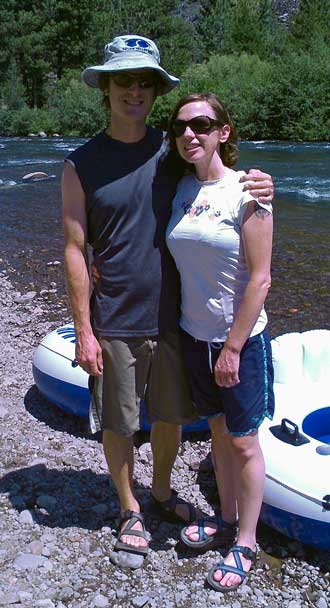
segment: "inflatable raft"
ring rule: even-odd
[[[290,537],[322,549],[330,550],[330,391],[329,387],[330,369],[330,330],[313,330],[302,333],[289,333],[272,340],[272,348],[275,378],[275,416],[272,422],[266,418],[260,429],[260,440],[266,461],[266,479],[261,518],[269,526]],[[48,334],[36,349],[33,360],[33,373],[36,384],[42,394],[65,411],[87,418],[89,414],[89,403],[88,376],[75,362],[75,335],[73,325],[68,324]],[[207,429],[205,420],[184,427],[184,431],[198,431]],[[141,428],[148,431],[149,427],[142,405],[141,412]]]
[[[33,362],[33,374],[36,385],[42,394],[50,401],[69,413],[85,418],[89,418],[90,396],[88,385],[88,374],[75,363],[75,333],[73,324],[69,323],[49,333],[41,342],[34,353]],[[199,420],[191,424],[183,426],[183,432],[205,431],[209,428],[206,420]],[[141,429],[145,431],[151,430],[147,419],[144,405],[142,402],[141,411]]]
[[[272,340],[272,348],[275,378],[275,416],[273,421],[265,420],[260,429],[260,440],[266,462],[266,480],[261,519],[271,527],[290,537],[321,549],[330,550],[330,347],[330,330],[313,330],[308,332],[286,334]]]

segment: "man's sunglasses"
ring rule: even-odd
[[[171,126],[175,137],[179,137],[183,135],[185,131],[188,126],[196,134],[207,134],[216,126],[222,126],[218,121],[207,116],[198,116],[186,121],[179,119],[173,120]]]
[[[130,88],[136,82],[141,89],[148,89],[156,86],[157,78],[152,74],[136,74],[118,73],[114,75],[113,74],[112,79],[116,85],[123,88]]]

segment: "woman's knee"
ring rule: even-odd
[[[237,457],[245,461],[247,461],[255,457],[260,455],[261,451],[259,443],[258,434],[254,433],[249,435],[243,436],[235,436],[231,435],[230,440],[232,448]]]

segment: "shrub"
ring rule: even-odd
[[[80,73],[69,72],[57,85],[50,109],[52,115],[58,127],[60,133],[71,136],[79,136],[88,137],[93,135],[106,125],[107,121],[106,112],[101,103],[101,93],[97,90],[91,89],[81,82]]]

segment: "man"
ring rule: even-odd
[[[181,440],[181,425],[196,417],[182,361],[178,335],[179,287],[176,270],[165,244],[165,231],[177,183],[181,175],[180,163],[168,152],[167,143],[161,130],[146,127],[146,119],[157,95],[166,94],[180,82],[160,66],[159,52],[153,41],[142,36],[118,36],[105,47],[105,64],[84,69],[83,80],[90,86],[102,88],[105,103],[111,110],[111,121],[106,129],[70,155],[65,164],[62,183],[66,274],[76,333],[76,358],[82,368],[94,378],[94,402],[102,407],[103,445],[110,473],[119,495],[121,520],[117,543],[110,557],[114,563],[134,568],[140,567],[149,547],[142,515],[133,491],[133,435],[139,428],[139,407],[147,383],[146,401],[149,418],[152,423],[151,440],[154,467],[152,489],[152,499],[154,510],[166,519],[190,522],[197,518],[193,507],[179,498],[170,486],[171,473]],[[246,186],[262,200],[271,201],[273,190],[272,179],[266,174],[256,171],[247,178]],[[87,242],[92,246],[95,265],[100,276],[91,306],[89,302],[90,284],[87,255]]]

